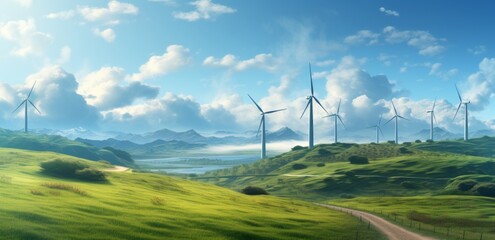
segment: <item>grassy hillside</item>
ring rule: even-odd
[[[365,210],[385,217],[392,221],[418,231],[420,229],[427,232],[431,235],[437,234],[442,239],[480,239],[481,234],[483,234],[483,239],[495,239],[495,198],[480,197],[474,196],[419,196],[415,197],[362,197],[351,199],[341,200],[334,200],[330,202],[332,204]]]
[[[366,225],[350,216],[296,200],[282,199],[271,196],[248,196],[226,189],[202,183],[152,174],[125,172],[108,172],[108,183],[92,183],[56,178],[41,174],[39,164],[44,161],[60,158],[71,160],[86,161],[61,154],[10,149],[0,149],[0,237],[10,239],[210,239],[354,239],[357,230],[363,239],[381,239],[377,232],[368,230]],[[94,168],[105,168],[105,164],[85,161]]]
[[[70,140],[64,137],[53,135],[43,135],[0,129],[0,147],[13,148],[41,151],[48,151],[60,153],[95,161],[104,160],[115,164],[127,166],[133,165],[133,159],[124,155],[120,154],[121,152],[110,148],[106,149],[102,149],[79,142]]]
[[[461,154],[477,156],[490,157],[495,157],[495,137],[490,137],[486,136],[479,138],[471,139],[468,141],[459,140],[455,141],[441,141],[429,143],[427,142],[418,144],[414,144],[413,148],[420,150],[425,150],[439,152],[447,152]]]
[[[266,188],[271,193],[283,196],[294,196],[306,199],[321,199],[358,196],[411,196],[421,194],[443,194],[447,191],[446,187],[451,179],[465,175],[490,175],[495,174],[495,160],[488,158],[447,153],[422,151],[417,149],[420,143],[398,145],[386,144],[341,144],[319,145],[313,149],[299,148],[273,158],[262,160],[252,164],[243,165],[229,169],[208,173],[205,180],[224,186],[236,189],[249,185],[255,185]],[[350,164],[348,160],[349,156],[359,156],[368,157],[370,164]]]

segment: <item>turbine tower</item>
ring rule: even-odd
[[[327,110],[325,109],[319,101],[314,95],[314,90],[313,85],[311,68],[311,64],[309,63],[310,82],[311,84],[311,95],[305,98],[309,101],[308,102],[300,118],[302,118],[304,115],[309,106],[309,147],[310,149],[314,147],[314,136],[313,129],[314,131],[313,124],[313,100],[315,100],[320,107],[328,114]]]
[[[287,109],[281,109],[264,112],[260,106],[254,101],[252,97],[248,94],[249,97],[256,106],[260,112],[261,118],[260,123],[257,134],[257,137],[261,129],[262,130],[261,139],[261,159],[267,158],[266,157],[266,145],[265,126],[265,115],[281,111],[285,110]]]
[[[394,119],[395,119],[395,143],[398,144],[398,118],[400,118],[406,120],[408,120],[407,119],[399,115],[397,111],[393,102],[394,101],[391,101],[392,103],[395,114],[393,117],[384,124],[385,125]]]
[[[382,118],[381,115],[377,124],[369,127],[367,128],[375,128],[376,132],[376,143],[379,144],[379,134],[381,133],[383,137],[383,133],[381,129],[381,122]]]
[[[455,119],[460,108],[463,103],[465,107],[465,109],[464,134],[464,140],[466,141],[469,139],[468,134],[468,104],[470,104],[470,101],[464,101],[462,98],[456,85],[455,84],[456,89],[460,102],[456,111],[454,118]]]
[[[338,141],[338,119],[344,127],[345,129],[345,126],[342,120],[340,115],[339,114],[341,102],[341,100],[339,100],[338,108],[336,113],[330,115],[324,116],[327,117],[334,117],[334,143],[337,143]]]
[[[427,111],[430,115],[430,140],[433,141],[434,139],[434,121],[433,123],[434,119],[436,123],[436,118],[434,112],[435,107],[436,103],[436,97],[432,108],[432,109]]]
[[[36,83],[36,81],[35,81],[28,95],[27,96],[12,113],[16,112],[24,103],[25,122],[25,133],[29,132],[28,131],[28,103],[31,104],[41,115],[41,113],[37,107],[32,103],[30,99],[29,99],[32,93]]]

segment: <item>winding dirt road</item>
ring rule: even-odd
[[[104,171],[109,172],[121,172],[128,171],[129,169],[129,168],[121,166],[115,165],[117,166],[115,166],[112,168],[105,169]]]
[[[379,230],[390,240],[435,240],[434,238],[423,236],[405,229],[401,227],[389,222],[382,218],[372,214],[365,212],[346,208],[325,204],[316,204],[318,205],[339,211],[348,212],[357,217],[360,217],[364,220],[370,222],[373,226]]]

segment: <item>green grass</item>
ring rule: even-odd
[[[444,239],[462,239],[463,234],[466,239],[480,239],[481,233],[485,239],[495,239],[495,198],[491,198],[475,196],[417,196],[415,197],[360,197],[352,199],[342,199],[329,201],[332,204],[353,208],[375,213],[406,227],[425,232],[431,235],[436,235]]]
[[[381,239],[378,232],[368,230],[366,224],[360,223],[359,220],[340,212],[332,211],[306,202],[269,196],[247,196],[234,191],[203,183],[153,174],[125,172],[107,173],[108,183],[92,183],[56,178],[41,174],[39,166],[40,162],[58,158],[83,160],[60,154],[11,149],[0,149],[0,238],[11,239],[350,239],[354,239],[357,230],[362,239]],[[87,161],[90,166],[98,169],[105,168],[105,164]]]

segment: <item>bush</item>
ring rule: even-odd
[[[400,147],[399,150],[400,153],[403,154],[408,154],[413,152],[408,149],[409,148],[404,147]]]
[[[247,195],[268,195],[268,193],[265,189],[258,187],[252,186],[248,186],[241,190],[241,192]]]
[[[315,166],[320,167],[324,167],[325,165],[325,163],[321,163],[323,162],[319,163]]]
[[[397,143],[393,140],[390,140],[386,142],[389,144],[393,144]]]
[[[343,193],[343,194],[340,195],[340,198],[351,199],[357,197],[355,195]]]
[[[411,142],[403,142],[402,144],[406,146],[410,146],[411,144]]]
[[[428,143],[432,143],[433,141],[434,140],[429,139],[425,141]]]
[[[421,143],[422,141],[418,139],[419,140],[415,140],[415,143]]]
[[[364,157],[356,156],[350,156],[348,159],[348,161],[352,164],[368,164],[369,162],[368,158]]]
[[[482,196],[493,197],[495,197],[495,183],[486,183],[488,184],[484,184],[478,187],[477,190],[478,194]]]
[[[106,177],[104,173],[104,172],[101,171],[96,169],[90,168],[84,168],[86,169],[78,170],[75,173],[75,174],[79,179],[87,181],[92,181],[101,182],[106,181]]]
[[[306,148],[299,145],[297,145],[292,148],[290,149],[293,151],[302,150]]]
[[[478,184],[478,182],[473,180],[467,180],[460,182],[457,187],[459,189],[457,190],[463,191],[467,191],[471,189],[477,184]]]
[[[320,148],[319,150],[318,148],[318,155],[321,156],[331,156],[332,154],[332,152],[328,150]]]
[[[51,161],[43,162],[40,165],[43,170],[42,170],[44,173],[66,177],[74,177],[75,172],[89,167],[89,166],[83,163],[83,162],[71,160],[61,159],[56,159]]]
[[[292,164],[292,168],[295,170],[299,170],[307,168],[308,167],[304,164],[297,163],[293,165]]]
[[[345,171],[345,176],[349,178],[355,178],[356,176],[356,174],[354,172],[350,171],[346,172]]]
[[[409,181],[404,181],[400,183],[401,186],[407,189],[417,189],[418,187],[418,186],[415,182]]]

